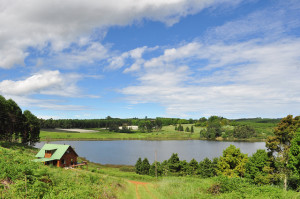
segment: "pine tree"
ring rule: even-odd
[[[150,168],[150,164],[147,158],[145,158],[142,162],[141,169],[141,173],[145,175],[149,175]]]
[[[135,169],[137,174],[142,174],[142,162],[141,158],[139,158],[136,163],[135,165]]]
[[[191,129],[191,133],[194,133],[194,128],[192,124]]]

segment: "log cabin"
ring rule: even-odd
[[[59,167],[73,167],[78,165],[77,162],[77,158],[78,156],[74,149],[69,145],[49,144],[45,144],[41,149],[36,155],[37,156],[34,157],[39,158],[34,160],[36,162],[44,162],[45,165],[53,165]]]

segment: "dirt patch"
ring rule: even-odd
[[[93,130],[82,129],[78,129],[72,128],[74,129],[68,129],[56,128],[54,129],[41,129],[43,130],[51,132],[63,132],[78,133],[95,133],[99,131]]]
[[[140,195],[138,189],[139,186],[143,186],[147,192],[152,198],[156,199],[156,198],[150,190],[149,192],[148,185],[149,183],[144,182],[134,181],[129,180],[128,182],[129,182],[135,185],[135,187],[136,195],[137,199],[140,199]]]
[[[6,180],[1,180],[0,183],[1,184],[3,185],[5,189],[9,189],[10,185],[10,184],[14,183],[9,179],[4,179]]]

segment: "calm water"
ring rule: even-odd
[[[78,154],[79,156],[84,157],[93,162],[104,164],[134,165],[139,157],[143,158],[147,157],[151,164],[155,159],[155,151],[157,151],[157,160],[161,162],[161,161],[169,159],[172,153],[178,153],[180,160],[190,161],[193,157],[198,161],[200,161],[207,157],[211,159],[221,156],[224,149],[225,149],[232,144],[241,149],[241,153],[246,153],[250,155],[256,152],[257,149],[265,149],[265,142],[223,142],[213,141],[193,140],[159,141],[133,140],[119,140],[117,141],[54,141],[49,143],[62,144],[67,144],[72,146]],[[41,148],[45,142],[35,144],[37,148]]]

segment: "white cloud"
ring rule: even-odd
[[[45,61],[44,62],[58,68],[69,69],[73,69],[79,67],[84,67],[92,65],[104,60],[110,57],[109,48],[99,43],[87,41],[86,40],[84,46],[79,46],[73,47],[67,52],[51,53],[53,54],[43,60]]]
[[[16,81],[8,80],[4,80],[0,82],[0,94],[4,96],[8,99],[10,98],[16,101],[20,106],[27,107],[34,107],[40,109],[56,110],[69,111],[77,111],[90,109],[85,106],[69,104],[68,101],[61,99],[70,98],[79,98],[83,97],[88,98],[99,98],[99,96],[82,94],[81,89],[77,87],[77,83],[80,79],[85,78],[102,78],[99,76],[79,75],[74,73],[64,74],[56,70],[54,71],[43,71],[36,73],[25,79]],[[47,100],[42,98],[47,94]],[[52,96],[55,99],[51,99]]]
[[[10,68],[17,64],[22,64],[24,59],[27,55],[27,48],[32,47],[42,49],[50,44],[52,51],[58,52],[68,47],[72,43],[77,43],[80,45],[84,45],[88,36],[96,29],[104,30],[107,27],[115,25],[127,25],[145,19],[160,21],[169,25],[176,23],[182,17],[199,12],[200,10],[223,3],[233,5],[240,1],[234,0],[204,0],[200,1],[196,0],[139,0],[141,1],[129,0],[122,1],[116,0],[106,1],[90,0],[86,1],[78,0],[67,0],[63,1],[53,0],[46,0],[42,1],[36,0],[21,1],[13,0],[3,0],[0,4],[0,67],[5,68]]]
[[[236,44],[202,44],[199,42],[193,42],[176,48],[166,49],[163,55],[151,59],[147,61],[142,66],[142,71],[136,73],[139,77],[139,85],[124,88],[121,92],[126,95],[128,100],[132,103],[158,103],[165,107],[169,116],[187,116],[195,112],[199,113],[206,116],[213,115],[220,115],[233,118],[238,117],[244,114],[250,116],[280,117],[291,113],[298,114],[300,111],[299,107],[300,99],[300,91],[298,87],[300,84],[300,56],[297,49],[300,49],[300,39],[282,39],[282,40],[270,43],[265,43],[260,40],[253,40]],[[199,64],[195,66],[195,61]]]
[[[61,96],[71,96],[73,97],[79,94],[79,90],[75,85],[76,81],[81,77],[75,74],[62,75],[59,71],[44,71],[33,75],[23,80],[15,81],[9,80],[5,80],[0,83],[0,93],[4,95],[11,95],[20,96],[36,94],[56,95]]]

